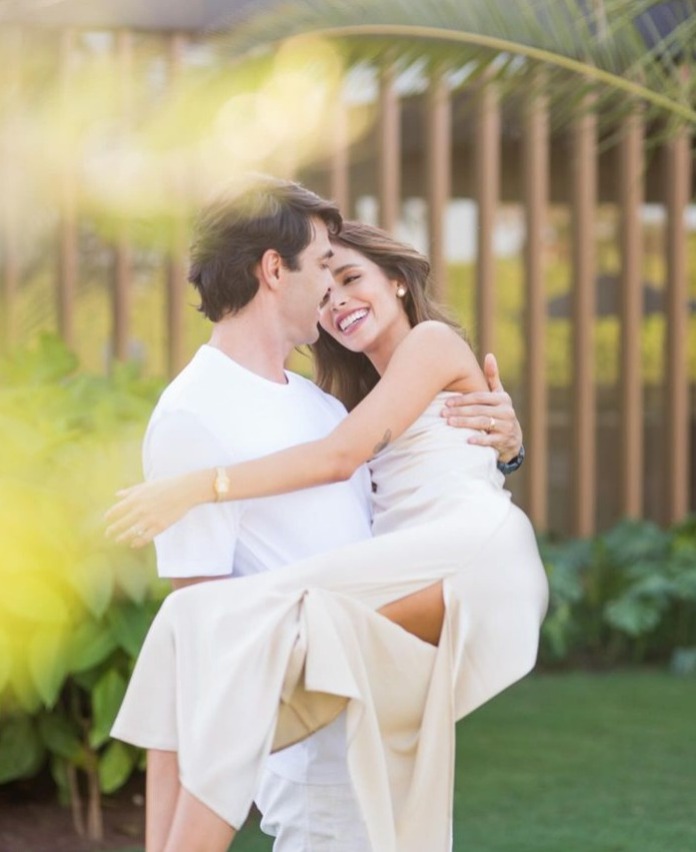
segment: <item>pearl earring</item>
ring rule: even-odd
[[[406,295],[407,291],[407,288],[403,285],[399,285],[396,290],[396,295],[398,298],[402,298]]]

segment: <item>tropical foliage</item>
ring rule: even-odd
[[[550,578],[551,604],[543,629],[543,659],[548,662],[586,662],[593,665],[613,665],[620,663],[670,662],[676,670],[696,672],[696,518],[690,518],[668,531],[646,521],[626,521],[592,540],[578,540],[559,543],[541,542],[542,554]]]
[[[523,3],[495,0],[412,2],[408,0],[383,0],[346,3],[342,0],[305,0],[283,4],[283,12],[251,13],[245,26],[238,26],[220,39],[220,50],[242,57],[272,48],[292,37],[329,39],[342,45],[349,63],[371,61],[407,64],[422,58],[448,68],[468,67],[468,83],[485,71],[488,77],[519,90],[522,79],[542,66],[555,121],[566,122],[577,115],[577,109],[591,93],[595,108],[609,107],[612,120],[640,101],[647,111],[691,123],[696,122],[696,112],[693,107],[696,78],[685,71],[693,63],[696,38],[696,18],[692,2],[655,2],[651,0],[529,0]]]
[[[150,555],[110,546],[104,541],[102,516],[116,486],[139,478],[137,462],[143,425],[154,400],[157,386],[141,380],[131,368],[121,368],[109,379],[76,373],[77,361],[59,342],[46,336],[36,350],[19,351],[0,365],[0,538],[3,543],[0,573],[3,591],[0,614],[0,782],[34,775],[47,761],[62,797],[72,805],[76,829],[96,838],[101,834],[100,793],[115,790],[128,778],[140,758],[137,750],[108,739],[110,727],[125,690],[132,664],[163,592],[154,579]]]

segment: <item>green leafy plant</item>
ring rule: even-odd
[[[143,426],[159,386],[142,379],[133,367],[119,367],[109,379],[78,374],[76,359],[53,337],[43,337],[36,349],[18,351],[0,364],[0,501],[3,505],[0,533],[3,543],[0,571],[4,593],[0,602],[0,710],[4,719],[0,731],[0,782],[32,776],[48,761],[62,799],[71,804],[76,831],[97,840],[102,836],[100,793],[118,790],[141,760],[138,750],[109,740],[109,731],[126,688],[133,662],[163,594],[148,554],[108,545],[104,540],[102,514],[111,501],[114,487],[140,478],[136,465]]]
[[[541,554],[549,577],[550,594],[549,609],[543,627],[544,650],[550,659],[564,659],[579,640],[579,627],[575,614],[577,607],[583,599],[584,594],[581,571],[584,565],[589,561],[591,546],[589,542],[581,540],[572,541],[565,544],[556,544],[544,539],[540,543]]]
[[[667,531],[650,522],[625,520],[596,539],[556,544],[542,541],[541,550],[549,575],[551,594],[550,610],[543,628],[543,656],[546,661],[583,659],[598,663],[667,661],[672,655],[682,662],[672,667],[685,670],[690,648],[696,647],[696,521],[691,518]]]

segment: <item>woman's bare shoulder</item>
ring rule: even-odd
[[[444,353],[450,354],[459,352],[464,357],[468,355],[474,357],[470,346],[458,330],[445,322],[437,320],[426,320],[415,325],[411,330],[403,342],[411,346],[421,348],[427,347],[433,352],[438,351],[440,347],[444,347]]]
[[[401,344],[403,348],[417,347],[422,348],[427,347],[446,346],[449,350],[451,347],[458,348],[469,348],[467,343],[458,331],[453,327],[444,322],[437,320],[425,320],[413,326]]]
[[[404,342],[412,352],[427,353],[430,358],[440,362],[447,360],[455,369],[451,380],[444,389],[465,392],[487,389],[487,384],[472,348],[457,329],[444,322],[436,320],[429,320],[420,323],[413,327]]]

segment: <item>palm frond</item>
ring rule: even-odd
[[[649,117],[659,116],[696,125],[696,74],[693,69],[696,50],[696,0],[675,0],[659,3],[649,0],[528,0],[519,3],[508,0],[305,0],[277,5],[271,13],[253,15],[218,42],[218,49],[237,58],[273,48],[290,37],[312,35],[330,39],[341,45],[349,64],[367,60],[375,64],[398,61],[402,67],[419,59],[453,68],[486,67],[501,87],[520,88],[521,78],[540,65],[544,65],[554,106],[554,121],[563,122],[573,113],[569,106],[582,102],[589,91],[593,92],[596,104],[614,121],[639,102]],[[493,61],[502,54],[520,59],[515,63]]]

